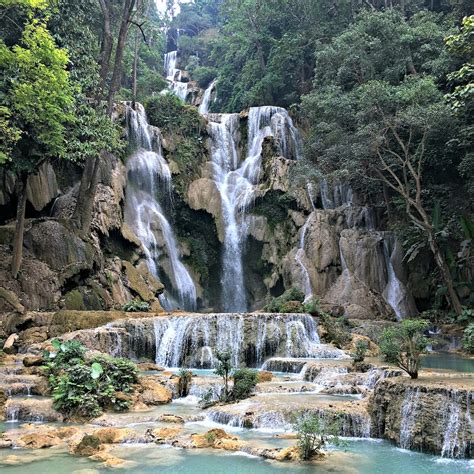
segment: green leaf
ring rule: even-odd
[[[99,363],[95,362],[91,365],[91,375],[92,379],[96,380],[102,375],[104,371],[102,366]]]
[[[56,339],[53,339],[51,342],[51,344],[56,351],[60,350],[62,345],[60,341]]]

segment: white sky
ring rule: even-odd
[[[155,0],[157,5],[158,10],[162,13],[166,12],[166,6],[167,0]],[[188,3],[192,1],[193,0],[174,0],[175,5],[174,14],[175,15],[180,12],[179,11],[179,4],[182,3]]]

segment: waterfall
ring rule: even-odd
[[[205,91],[202,99],[202,103],[200,105],[198,110],[200,114],[204,115],[208,114],[211,100],[211,96],[217,82],[217,80],[213,80],[210,84]]]
[[[314,215],[312,212],[308,217],[305,223],[301,229],[300,234],[299,245],[295,256],[295,260],[301,271],[303,286],[302,290],[304,291],[305,297],[305,301],[309,301],[313,295],[312,290],[311,281],[308,269],[304,263],[305,253],[305,241],[307,230],[309,226]]]
[[[211,368],[215,366],[217,351],[230,351],[233,365],[237,367],[243,364],[259,368],[267,358],[274,357],[318,358],[339,356],[343,352],[333,349],[329,352],[325,345],[320,344],[316,323],[310,315],[298,314],[256,314],[244,315],[240,313],[227,313],[223,314],[210,314],[154,318],[151,322],[155,341],[155,360],[157,364],[168,367]],[[134,353],[135,357],[146,356],[147,354]],[[132,325],[133,321],[126,323]]]
[[[388,304],[393,308],[398,320],[402,320],[405,316],[410,316],[410,308],[411,308],[408,291],[403,283],[397,278],[393,265],[392,260],[394,256],[396,243],[394,237],[387,233],[384,235],[383,250],[388,279],[383,295]],[[390,251],[390,246],[394,250]]]
[[[243,162],[239,161],[238,145],[240,118],[238,114],[222,114],[210,117],[209,132],[211,139],[211,158],[213,165],[213,176],[221,198],[222,221],[224,234],[222,289],[223,306],[225,311],[247,311],[247,303],[245,291],[242,257],[246,229],[245,212],[254,201],[260,174],[262,146],[266,137],[273,137],[282,156],[299,158],[300,151],[299,134],[286,110],[278,107],[255,107],[250,109],[248,121],[248,148],[247,155]]]
[[[353,192],[351,188],[348,184],[342,183],[336,183],[332,184],[332,190],[330,187],[326,179],[323,179],[320,184],[321,199],[322,201],[323,209],[334,209],[342,206],[347,205],[351,206],[353,202]]]
[[[172,293],[177,299],[181,307],[192,310],[196,308],[196,289],[193,281],[189,273],[181,261],[177,242],[170,224],[166,217],[158,196],[159,194],[162,201],[170,198],[171,186],[171,173],[168,165],[162,155],[160,140],[158,136],[151,135],[145,112],[141,105],[137,103],[137,110],[127,107],[127,118],[131,143],[138,148],[127,161],[128,182],[126,192],[125,221],[134,231],[142,243],[150,271],[157,277],[159,276],[158,263],[164,252],[169,262],[169,274],[173,288]]]
[[[182,74],[181,70],[177,68],[177,51],[172,51],[165,54],[164,61],[164,69],[166,77],[170,84],[169,89],[176,95],[185,103],[188,92],[188,82],[182,82]]]
[[[405,397],[402,404],[401,411],[400,438],[400,447],[404,449],[410,449],[415,429],[415,425],[419,402],[419,388],[414,389],[408,388],[406,391]]]

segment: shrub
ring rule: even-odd
[[[178,377],[179,375],[178,382],[178,393],[179,397],[186,397],[189,393],[189,386],[192,379],[193,373],[191,373],[193,372],[183,368],[179,371]]]
[[[86,350],[78,341],[70,341],[63,343],[53,340],[53,347],[59,349],[57,353],[45,352],[46,368],[49,378],[49,384],[53,394],[54,408],[70,417],[91,418],[100,415],[104,409],[112,408],[117,411],[122,411],[128,409],[131,403],[131,398],[128,394],[132,393],[134,389],[133,384],[138,383],[138,369],[131,361],[107,356],[98,356],[87,362],[84,357]]]
[[[366,353],[368,349],[368,345],[366,341],[365,341],[360,340],[356,342],[355,350],[351,355],[354,364],[360,363],[364,361]]]
[[[246,368],[242,368],[234,371],[233,375],[234,383],[232,395],[235,400],[241,400],[249,397],[253,392],[258,381],[258,371]]]
[[[122,310],[126,312],[148,312],[150,309],[150,304],[147,302],[142,301],[138,299],[135,299],[128,302],[124,305],[123,304]]]
[[[347,344],[351,341],[350,322],[344,317],[332,317],[331,315],[324,313],[320,313],[320,320],[323,327],[326,332],[325,339],[328,342],[332,343],[338,347],[341,348]]]
[[[382,335],[380,347],[387,361],[394,363],[403,370],[409,374],[411,378],[416,379],[418,376],[418,371],[420,366],[421,354],[425,351],[429,341],[424,335],[429,326],[429,322],[422,320],[403,320],[399,325],[385,330]]]
[[[290,288],[284,292],[281,296],[271,299],[264,308],[265,311],[275,313],[301,313],[305,312],[305,308],[303,304],[304,298],[304,293],[297,288]]]
[[[474,353],[474,323],[470,323],[466,329],[464,331],[463,340],[462,338],[462,343],[464,350],[472,354]]]
[[[337,445],[341,443],[337,435],[337,425],[326,426],[324,420],[314,413],[300,412],[295,417],[293,425],[297,435],[300,460],[310,460],[318,453],[325,444],[329,441]]]
[[[309,313],[313,315],[319,314],[322,312],[319,299],[313,297],[312,299],[307,302],[306,302],[304,306],[305,312]]]
[[[215,68],[201,66],[195,68],[193,73],[193,77],[198,83],[201,88],[206,88],[217,76],[217,72]]]
[[[216,375],[222,377],[224,384],[224,389],[221,396],[222,401],[226,401],[229,397],[229,384],[230,374],[232,370],[231,357],[231,351],[217,351],[216,355],[217,363],[215,371]]]

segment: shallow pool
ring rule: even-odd
[[[474,373],[474,358],[468,358],[462,357],[456,354],[448,353],[432,353],[422,356],[422,368],[439,369],[453,370],[453,371]]]

